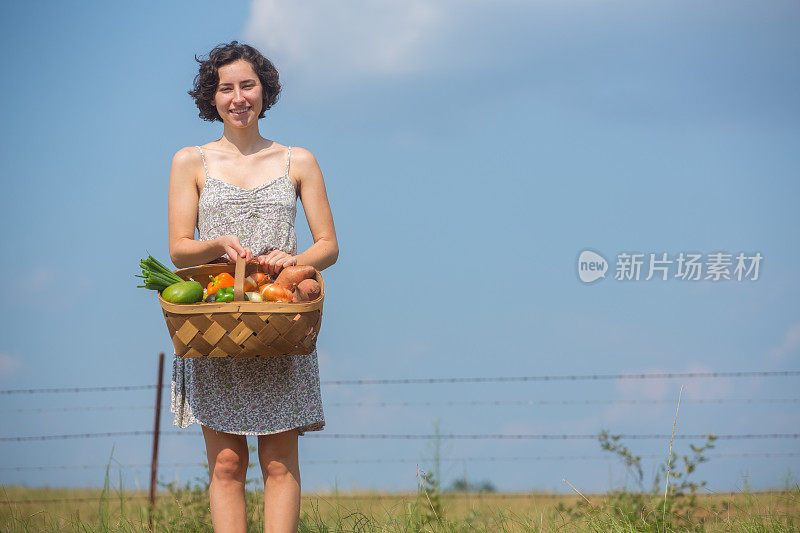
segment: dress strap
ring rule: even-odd
[[[196,146],[200,152],[207,179],[209,176],[209,175],[207,167],[206,162],[202,148],[200,146]]]
[[[291,147],[290,146],[288,149],[287,157],[286,174],[287,178],[289,174],[290,163],[291,149]]]

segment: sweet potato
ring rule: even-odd
[[[291,291],[294,291],[295,287],[301,282],[306,279],[310,279],[316,277],[316,270],[313,266],[307,265],[298,265],[283,268],[278,275],[274,283]]]
[[[305,279],[297,284],[294,294],[293,302],[303,302],[316,300],[320,296],[321,288],[320,283],[313,279]]]

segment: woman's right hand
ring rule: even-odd
[[[218,244],[223,248],[225,255],[226,253],[228,262],[235,262],[238,256],[244,258],[246,262],[253,260],[253,255],[249,247],[243,247],[238,237],[234,235],[226,235],[217,238]]]

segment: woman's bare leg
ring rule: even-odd
[[[249,456],[245,435],[237,435],[216,431],[203,426],[202,430],[204,435],[209,466],[210,482],[209,492],[212,523],[215,533],[246,533],[245,483]]]
[[[300,505],[300,480],[298,456],[298,434],[295,430],[269,435],[259,435],[258,440],[258,452],[265,488],[265,533],[295,533],[298,528]]]

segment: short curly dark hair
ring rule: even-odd
[[[251,46],[233,41],[226,44],[221,44],[212,49],[207,59],[203,60],[195,56],[195,60],[200,64],[198,73],[193,82],[193,89],[187,92],[194,99],[199,111],[199,117],[208,121],[222,121],[217,109],[211,103],[216,93],[219,81],[219,68],[240,59],[247,60],[252,66],[259,79],[264,91],[263,107],[258,118],[263,118],[266,111],[272,107],[277,101],[281,88],[278,71],[270,60],[266,59],[259,51]]]

